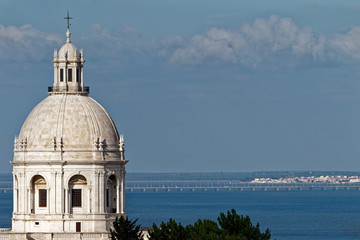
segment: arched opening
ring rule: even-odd
[[[64,70],[62,67],[60,70],[60,82],[63,82],[64,80]]]
[[[45,213],[47,212],[48,204],[48,195],[47,184],[45,178],[40,175],[36,175],[32,178],[31,182],[30,195],[30,212],[33,213]]]
[[[105,201],[106,211],[109,213],[114,213],[118,212],[117,209],[117,203],[118,199],[117,192],[117,180],[115,175],[111,175],[108,179],[106,184]]]
[[[86,207],[85,201],[87,193],[86,194],[87,185],[87,181],[85,177],[81,175],[74,175],[69,181],[69,190],[70,196],[69,200],[70,204],[69,203],[71,213],[82,213],[85,211]]]
[[[70,68],[68,68],[68,78],[67,76],[68,82],[72,82],[72,69]]]

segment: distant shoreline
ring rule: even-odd
[[[158,173],[126,172],[126,181],[144,181],[167,180],[232,180],[243,181],[245,182],[254,180],[256,178],[268,178],[277,179],[284,178],[307,177],[334,176],[360,176],[360,171],[254,171],[250,172],[166,172]],[[0,180],[12,178],[12,173],[10,172],[8,173],[0,173]]]

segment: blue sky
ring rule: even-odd
[[[47,94],[47,87],[53,82],[52,56],[54,47],[59,49],[65,41],[66,22],[63,18],[68,8],[73,19],[71,29],[73,42],[79,49],[83,47],[86,60],[84,82],[91,87],[91,96],[101,103],[114,119],[120,133],[125,134],[128,172],[183,172],[293,170],[360,170],[360,41],[360,3],[356,1],[290,1],[286,0],[260,1],[174,1],[167,0],[139,1],[95,1],[91,0],[51,1],[0,0],[0,79],[1,129],[0,144],[2,172],[10,172],[14,137],[19,131],[28,114]]]

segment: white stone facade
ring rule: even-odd
[[[13,166],[14,199],[12,225],[11,234],[0,234],[0,239],[19,239],[23,236],[32,235],[32,239],[107,239],[109,230],[115,217],[125,213],[125,169],[124,144],[123,137],[119,135],[114,123],[109,115],[101,105],[88,96],[89,90],[83,83],[83,53],[77,51],[76,47],[70,42],[70,32],[68,28],[67,35],[67,41],[58,53],[54,52],[54,82],[53,87],[49,89],[49,96],[36,106],[26,120],[20,132],[19,136],[15,138]]]

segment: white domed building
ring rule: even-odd
[[[66,35],[68,39],[58,52],[54,51],[54,80],[53,87],[49,87],[49,95],[32,110],[22,127],[19,136],[15,138],[13,166],[14,198],[12,225],[11,235],[15,238],[18,233],[32,234],[31,239],[42,239],[47,235],[46,239],[74,239],[81,235],[85,239],[108,239],[109,230],[115,217],[125,213],[125,171],[124,144],[123,137],[119,135],[115,125],[109,114],[102,106],[89,96],[89,88],[84,85],[83,73],[84,59],[82,50],[78,51],[70,39],[69,26]]]

